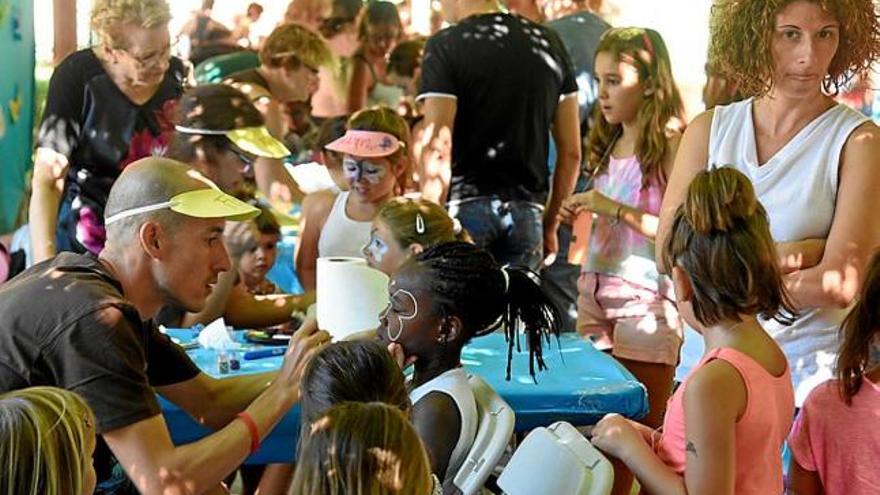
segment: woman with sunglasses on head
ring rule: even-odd
[[[306,102],[317,89],[319,68],[331,62],[332,56],[324,40],[317,34],[297,24],[283,24],[275,28],[263,44],[259,53],[260,66],[231,74],[224,81],[246,94],[263,116],[266,126],[272,135],[278,139],[283,139],[288,133],[288,119],[285,115],[285,107],[290,104]],[[255,180],[259,190],[275,204],[286,208],[302,199],[302,193],[279,159],[273,158],[259,158],[254,165]]]
[[[348,112],[354,112],[367,106],[383,104],[396,109],[403,94],[402,90],[387,81],[386,67],[388,55],[403,36],[403,28],[397,8],[393,3],[381,0],[368,3],[362,11],[358,26],[358,38],[361,45],[352,58],[352,73],[348,93]]]
[[[315,289],[317,258],[331,256],[362,257],[362,249],[369,241],[373,221],[384,204],[393,197],[403,193],[410,178],[409,129],[405,121],[391,109],[384,107],[361,110],[350,118],[345,135],[327,145],[325,149],[343,154],[343,175],[349,186],[348,190],[334,196],[320,196],[303,211],[300,240],[296,256],[296,270],[304,289]]]
[[[166,0],[95,0],[91,14],[91,27],[98,34],[99,44],[70,54],[55,70],[50,81],[45,109],[37,140],[29,218],[35,262],[51,258],[57,251],[98,252],[103,248],[105,237],[103,221],[105,203],[111,187],[123,168],[133,161],[166,149],[172,130],[171,119],[175,102],[183,91],[185,72],[183,63],[170,55],[168,24],[171,16]]]

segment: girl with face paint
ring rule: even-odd
[[[470,237],[460,224],[449,216],[445,209],[433,202],[427,200],[398,197],[391,200],[382,207],[372,225],[369,242],[363,247],[363,254],[370,266],[383,272],[390,276],[407,260],[429,248],[441,243],[459,240],[470,242]]]
[[[521,268],[501,268],[488,253],[466,242],[446,242],[429,248],[411,257],[393,274],[389,288],[390,304],[381,316],[377,336],[402,365],[413,364],[414,372],[409,385],[413,423],[427,448],[434,472],[444,484],[444,492],[452,487],[451,482],[473,444],[477,425],[477,413],[473,395],[461,364],[461,350],[471,339],[503,328],[510,340],[511,350],[517,336],[514,329],[523,327],[530,352],[530,371],[534,374],[535,362],[543,370],[542,338],[558,332],[558,317],[555,308],[542,291],[534,274]]]
[[[369,241],[373,221],[384,204],[402,191],[410,179],[408,146],[409,130],[402,118],[389,109],[380,107],[361,111],[352,116],[342,137],[326,145],[325,149],[342,155],[342,176],[349,189],[335,196],[324,195],[304,206],[301,227],[301,238],[296,260],[297,272],[305,289],[309,290],[315,288],[317,258],[330,256],[363,257],[363,248]]]

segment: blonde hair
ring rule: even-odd
[[[644,187],[652,179],[663,185],[666,179],[662,166],[670,151],[669,142],[669,130],[682,131],[684,119],[683,103],[673,78],[668,51],[661,35],[652,29],[629,27],[609,29],[601,38],[596,53],[606,52],[618,59],[633,65],[637,69],[640,83],[646,94],[636,116],[639,133],[635,146],[635,153],[642,168]],[[597,104],[593,112],[595,124],[591,128],[588,139],[588,166],[594,175],[599,175],[606,170],[610,151],[622,132],[622,124],[610,124],[601,113]]]
[[[94,415],[81,397],[70,391],[52,387],[33,387],[0,394],[0,492],[19,495],[90,495],[82,493],[83,475],[92,459],[86,456],[83,450],[88,436],[94,434]]]
[[[717,0],[711,9],[709,58],[717,62],[718,68],[723,75],[735,81],[746,96],[763,96],[772,88],[773,66],[771,51],[771,41],[776,23],[776,14],[795,0]],[[825,91],[834,94],[854,76],[866,76],[874,60],[880,58],[880,27],[872,0],[811,0],[840,22],[839,45],[823,84]]]
[[[470,241],[470,237],[461,227],[456,225],[445,209],[433,202],[423,199],[414,199],[402,197],[390,199],[379,211],[376,217],[385,223],[389,228],[395,241],[404,248],[416,243],[420,244],[426,249],[441,243],[455,241]]]
[[[398,408],[382,403],[343,402],[332,407],[310,425],[310,432],[302,443],[298,454],[297,467],[291,492],[300,495],[424,495],[432,492],[431,470],[427,455],[419,436],[402,412]]]
[[[327,44],[319,35],[300,25],[292,23],[286,23],[275,28],[264,42],[259,53],[259,59],[264,66],[276,68],[283,67],[295,71],[302,63],[313,68],[332,64],[333,57]]]
[[[91,27],[110,48],[126,48],[125,26],[132,25],[144,28],[152,28],[167,25],[171,19],[171,14],[168,3],[164,0],[94,0],[90,22]]]
[[[676,210],[670,234],[667,238],[663,262],[667,269],[677,266],[681,267],[690,280],[694,293],[692,303],[695,317],[701,323],[708,326],[727,320],[738,320],[741,314],[759,314],[765,318],[773,318],[784,324],[791,323],[796,313],[783,283],[776,257],[776,248],[769,229],[768,217],[747,177],[732,167],[725,167],[700,172],[689,185],[685,202]]]

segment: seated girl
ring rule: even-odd
[[[663,263],[671,271],[678,309],[685,321],[704,336],[705,354],[670,399],[661,434],[615,414],[606,415],[593,429],[594,446],[624,463],[648,493],[778,494],[783,492],[781,449],[794,415],[794,396],[789,366],[780,348],[758,323],[758,317],[789,323],[794,312],[783,284],[766,213],[747,178],[731,167],[700,172],[689,186],[684,203],[677,210],[664,251]],[[615,474],[615,493],[628,494],[632,478],[621,471]]]
[[[880,408],[880,322],[880,251],[872,256],[857,302],[841,327],[841,341],[837,364],[837,378],[814,388],[806,399],[789,437],[789,445],[793,454],[789,465],[790,489],[794,495],[865,495],[877,493],[880,482],[880,471],[876,468],[880,453],[880,432],[877,428],[878,412]]]
[[[343,402],[332,407],[313,422],[303,426],[311,432],[302,442],[298,455],[298,463],[291,493],[302,495],[367,494],[378,495],[428,495],[432,493],[432,483],[430,465],[424,448],[417,434],[403,413],[396,407],[382,403]]]
[[[459,240],[469,242],[471,238],[456,220],[451,218],[445,209],[433,202],[427,200],[398,197],[387,202],[379,211],[372,225],[369,243],[364,246],[363,253],[368,265],[385,273],[389,276],[410,258],[437,244]]]
[[[536,361],[540,370],[544,368],[541,345],[542,335],[558,334],[556,310],[541,290],[532,273],[520,268],[501,268],[487,252],[465,242],[451,242],[437,245],[413,257],[395,272],[389,285],[390,305],[381,317],[377,335],[402,366],[413,363],[414,371],[410,384],[410,398],[413,404],[412,421],[428,451],[433,471],[443,483],[445,492],[453,491],[452,480],[471,448],[475,437],[478,419],[475,401],[465,370],[461,367],[461,350],[471,339],[503,328],[510,340],[511,350],[517,336],[514,329],[524,327],[529,344],[530,364]]]
[[[361,257],[361,249],[369,241],[371,225],[379,210],[388,200],[402,192],[409,181],[409,130],[403,119],[388,108],[378,107],[360,111],[350,118],[345,136],[329,144],[325,149],[343,154],[343,172],[350,189],[335,196],[325,195],[317,198],[302,218],[300,240],[296,256],[296,270],[304,289],[309,290],[315,289],[317,257],[338,256]]]
[[[305,370],[300,384],[301,396],[301,425],[305,427],[318,419],[331,407],[341,402],[382,402],[409,413],[410,403],[401,369],[383,346],[373,340],[350,340],[336,342],[320,349],[310,361]]]
[[[91,410],[82,398],[70,391],[52,387],[33,387],[0,394],[0,467],[0,492],[10,494],[73,495],[90,495],[95,491],[96,477],[92,459],[96,443],[95,419]]]

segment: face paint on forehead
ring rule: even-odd
[[[390,342],[397,342],[404,330],[406,321],[416,318],[418,314],[418,302],[412,293],[404,289],[399,289],[390,296],[392,300],[400,296],[407,297],[412,301],[413,307],[413,311],[411,315],[402,315],[398,313],[397,316],[399,327],[395,335],[392,335],[390,329],[387,325],[386,328],[387,336]],[[386,313],[391,310],[391,304],[390,302],[387,310]]]
[[[384,178],[387,173],[387,167],[383,164],[372,162],[368,160],[358,160],[347,155],[343,160],[343,172],[346,179],[356,182],[364,180],[372,184],[377,184]]]
[[[382,262],[389,250],[389,246],[382,239],[378,237],[376,231],[372,231],[369,243],[363,247],[363,254],[370,258],[378,264]]]

